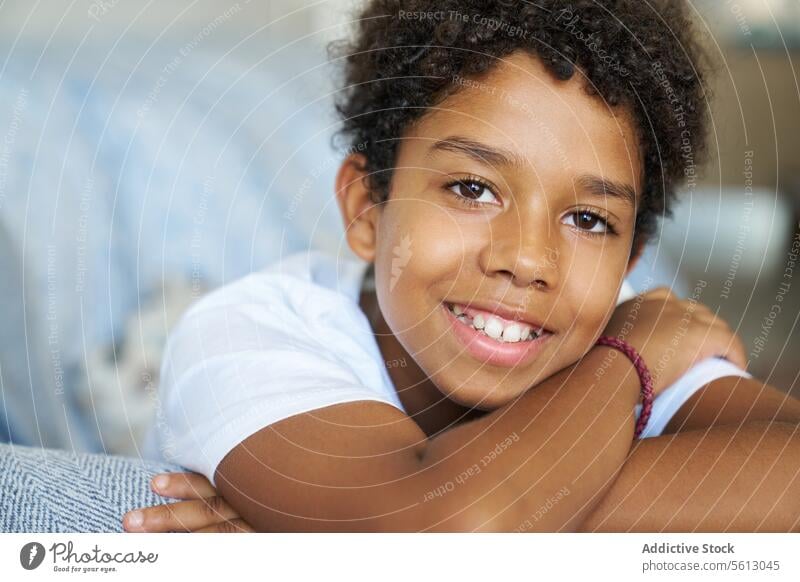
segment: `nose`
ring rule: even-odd
[[[557,232],[546,217],[547,212],[543,210],[540,216],[513,216],[509,213],[492,221],[490,238],[482,249],[480,259],[482,269],[488,277],[504,276],[510,278],[514,284],[520,287],[527,287],[533,285],[543,290],[554,289],[559,283],[559,247],[555,238]]]

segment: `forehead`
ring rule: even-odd
[[[467,134],[475,140],[514,152],[544,181],[551,174],[566,175],[594,174],[631,184],[638,194],[641,182],[641,163],[636,126],[628,111],[623,107],[612,108],[598,96],[589,95],[585,90],[586,80],[578,70],[568,81],[559,81],[547,70],[538,58],[525,53],[517,52],[503,59],[483,76],[472,78],[455,77],[452,82],[457,90],[424,117],[408,135],[425,139],[437,139],[457,128],[459,135]]]

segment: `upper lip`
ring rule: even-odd
[[[517,307],[504,304],[486,301],[472,301],[468,302],[456,301],[445,301],[449,304],[457,304],[463,306],[470,307],[495,314],[507,320],[516,321],[530,325],[533,329],[553,333],[552,330],[545,326],[532,314],[528,312],[521,306]]]

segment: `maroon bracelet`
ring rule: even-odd
[[[618,338],[611,336],[602,336],[597,340],[596,345],[604,345],[618,349],[622,352],[630,359],[634,366],[640,379],[643,402],[641,411],[636,426],[634,437],[638,439],[645,427],[651,414],[653,402],[653,382],[649,371],[643,360],[635,348],[626,342]]]

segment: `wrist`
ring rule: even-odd
[[[636,348],[629,343],[617,337],[601,335],[595,344],[612,348],[615,352],[623,354],[634,368],[639,381],[642,405],[635,429],[634,437],[638,439],[644,431],[651,414],[654,398],[654,384],[648,367]],[[607,354],[609,358],[614,356]]]
[[[595,344],[590,351],[592,362],[596,367],[595,372],[595,378],[599,379],[605,376],[611,378],[620,389],[620,396],[632,406],[640,401],[641,393],[641,384],[635,366],[623,353],[611,346]]]

